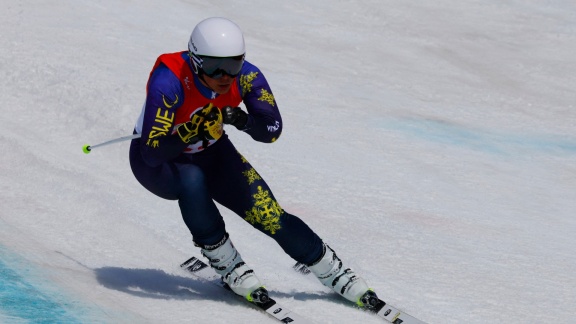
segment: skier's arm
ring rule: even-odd
[[[240,88],[242,92],[243,101],[248,112],[247,121],[246,125],[240,129],[246,132],[255,140],[260,142],[269,143],[273,142],[278,139],[282,131],[282,119],[277,105],[267,81],[264,76],[258,68],[245,61],[245,66],[240,77]]]
[[[173,133],[176,111],[182,104],[184,97],[183,90],[180,82],[176,76],[164,65],[160,65],[152,74],[149,80],[142,124],[140,149],[143,159],[149,166],[157,166],[178,156],[188,145],[178,135]]]

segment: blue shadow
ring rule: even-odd
[[[563,137],[552,135],[522,134],[507,133],[500,131],[490,131],[477,128],[473,128],[443,121],[428,119],[405,118],[378,122],[378,127],[395,131],[432,142],[495,154],[524,153],[541,153],[557,155],[571,155],[576,153],[576,139],[572,136]]]

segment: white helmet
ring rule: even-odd
[[[233,22],[225,18],[217,17],[205,19],[196,25],[190,37],[188,45],[191,54],[198,56],[225,57],[230,57],[239,56],[245,54],[245,45],[242,32],[238,26]]]

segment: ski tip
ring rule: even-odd
[[[308,275],[310,272],[309,268],[306,265],[299,262],[297,262],[293,267],[294,270],[304,275]]]
[[[191,258],[187,260],[180,265],[180,267],[184,268],[188,266],[191,263],[197,260],[199,260],[195,257],[191,257]]]

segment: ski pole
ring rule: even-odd
[[[134,135],[125,136],[114,139],[101,143],[94,145],[89,145],[87,144],[83,146],[83,152],[88,155],[91,151],[91,150],[98,147],[107,145],[112,144],[118,142],[135,139],[141,137],[141,134],[132,134]]]

